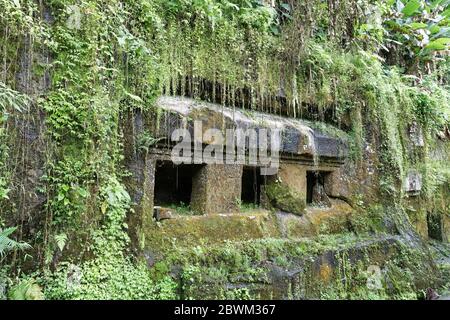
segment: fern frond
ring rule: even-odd
[[[7,228],[3,230],[0,230],[0,257],[4,257],[5,254],[10,251],[16,250],[23,250],[27,249],[31,247],[30,245],[24,242],[18,242],[8,237],[18,229],[15,227],[10,227],[12,228]]]
[[[28,96],[14,90],[10,88],[2,82],[0,82],[0,112],[4,112],[8,109],[11,108],[15,110],[20,112],[26,109],[30,102],[30,98]]]

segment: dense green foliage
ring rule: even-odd
[[[157,282],[153,281],[146,265],[142,263],[135,264],[131,259],[124,257],[124,253],[129,240],[126,234],[122,231],[126,210],[130,201],[128,194],[117,181],[110,181],[108,188],[101,193],[105,200],[102,206],[105,216],[104,225],[92,235],[94,243],[91,247],[96,258],[85,262],[79,266],[68,263],[61,263],[56,272],[47,276],[43,284],[46,288],[45,292],[46,298],[55,299],[175,299],[174,291],[176,285],[171,278],[167,276]]]
[[[9,195],[20,196],[24,182],[13,172],[21,155],[14,148],[14,137],[23,137],[14,124],[45,112],[45,171],[41,193],[45,196],[45,206],[37,224],[39,232],[20,233],[17,244],[24,240],[33,244],[38,281],[44,288],[46,298],[127,298],[132,299],[173,298],[176,286],[169,276],[159,277],[147,270],[145,264],[132,258],[126,223],[126,214],[132,214],[130,197],[123,186],[123,140],[120,123],[125,113],[139,110],[152,111],[155,99],[162,94],[184,95],[237,107],[329,122],[347,131],[351,138],[353,160],[361,162],[369,133],[367,123],[372,121],[380,137],[380,190],[400,203],[403,196],[401,182],[408,169],[416,168],[424,173],[425,198],[432,198],[436,190],[448,184],[449,173],[445,163],[431,158],[436,135],[448,128],[450,114],[449,63],[445,53],[449,48],[449,1],[363,1],[357,0],[331,1],[313,0],[306,4],[302,1],[218,0],[55,0],[40,2],[29,0],[0,0],[0,61],[2,65],[0,83],[0,228],[4,220],[22,229],[29,217],[15,206]],[[414,121],[424,130],[425,151],[412,154],[407,152],[406,131]],[[48,73],[51,77],[49,88],[40,88],[37,79]],[[26,75],[17,76],[26,64],[31,65]],[[144,150],[152,142],[147,139],[140,146]],[[246,297],[246,292],[237,292],[235,297]]]
[[[4,230],[0,230],[0,257],[3,258],[8,251],[12,251],[17,249],[21,249],[21,250],[29,248],[29,245],[24,243],[20,243],[9,238],[9,236],[18,228],[8,228]]]

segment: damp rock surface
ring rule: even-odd
[[[254,111],[247,111],[195,100],[183,97],[174,97],[164,96],[159,98],[156,104],[164,112],[159,120],[164,128],[165,133],[160,130],[159,134],[170,137],[173,131],[179,127],[190,129],[195,121],[201,121],[203,128],[203,132],[208,129],[217,129],[221,130],[228,129],[257,129],[280,130],[281,140],[280,147],[282,152],[288,154],[304,155],[342,159],[346,157],[348,153],[348,148],[346,142],[339,137],[331,136],[312,128],[310,124],[304,121],[296,119],[283,117]]]
[[[417,292],[429,286],[436,286],[439,282],[436,276],[436,266],[432,260],[399,236],[378,236],[359,238],[347,235],[342,235],[308,240],[281,240],[271,239],[251,241],[215,246],[203,252],[208,262],[200,267],[191,266],[180,274],[190,276],[186,279],[182,276],[183,288],[181,294],[182,298],[204,299],[239,299],[244,292],[247,298],[260,299],[359,299],[370,296],[376,299],[418,299]],[[229,270],[219,274],[215,272],[218,266],[215,261],[229,266]],[[226,254],[240,260],[225,260]]]

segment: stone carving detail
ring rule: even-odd
[[[273,208],[302,217],[309,208],[331,208],[334,195],[341,198],[348,197],[348,190],[342,187],[342,179],[330,174],[343,164],[348,153],[347,142],[331,130],[326,133],[313,128],[306,122],[258,112],[246,112],[232,108],[179,97],[161,97],[157,102],[160,112],[155,119],[153,114],[147,117],[141,113],[129,114],[124,118],[125,154],[129,170],[132,174],[127,185],[134,204],[134,214],[130,216],[130,226],[149,225],[153,220],[160,221],[178,218],[177,209],[172,209],[182,203],[188,206],[190,211],[199,215],[227,214],[239,212],[247,191],[247,184],[249,177],[244,175],[246,168],[240,163],[209,163],[203,158],[194,163],[177,164],[173,162],[171,151],[175,143],[159,144],[154,145],[145,152],[135,152],[136,137],[145,131],[156,139],[171,137],[175,129],[187,129],[191,137],[196,137],[197,132],[202,136],[200,149],[214,142],[205,136],[205,129],[212,129],[222,133],[227,129],[254,130],[258,133],[275,131],[280,132],[279,168],[274,174],[265,176],[251,185],[254,201],[265,208]],[[319,179],[308,179],[308,171],[323,171]],[[252,163],[251,167],[261,172],[265,165],[258,156],[258,163]],[[250,155],[250,138],[243,146]],[[194,154],[196,149],[192,144],[188,146]],[[253,148],[263,145],[254,141]],[[226,153],[225,149],[219,149],[218,153]],[[200,130],[194,127],[200,122]],[[267,146],[265,152],[272,150]],[[253,187],[257,184],[260,189]]]
[[[313,188],[312,201],[313,204],[317,206],[324,207],[331,207],[331,202],[327,194],[326,194],[324,186],[318,181],[317,180]]]
[[[420,192],[422,188],[422,177],[420,173],[415,170],[410,170],[407,175],[404,182],[404,190],[410,195],[418,195]]]

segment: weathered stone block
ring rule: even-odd
[[[155,220],[159,221],[171,219],[173,218],[172,211],[171,209],[167,208],[163,208],[159,206],[154,206],[153,216],[155,219]]]
[[[405,209],[410,221],[414,228],[421,237],[423,239],[428,239],[429,234],[427,218],[427,214],[426,210],[422,206],[422,200],[417,197],[412,197],[408,199],[408,204]]]
[[[242,165],[204,165],[193,178],[193,186],[191,198],[191,208],[196,212],[204,214],[219,213],[226,213],[238,210],[238,201],[241,196]]]
[[[303,215],[306,205],[306,171],[302,166],[294,164],[281,164],[277,178],[269,181],[265,189],[271,204],[275,207],[283,211],[299,215]]]
[[[235,269],[226,268],[227,263],[219,254],[197,271],[192,271],[190,276],[193,281],[186,282],[182,289],[182,297],[193,299],[218,299],[235,298],[235,289],[246,288],[252,299],[278,299],[282,300],[297,299],[347,299],[350,295],[354,298],[364,299],[370,294],[375,297],[397,299],[405,293],[413,294],[423,289],[437,284],[436,267],[429,255],[419,254],[417,248],[412,247],[408,240],[390,236],[374,237],[365,239],[355,238],[349,241],[348,235],[342,239],[335,237],[329,238],[325,237],[319,241],[290,240],[282,243],[277,243],[276,250],[270,250],[270,242],[252,241],[251,252],[249,259],[251,266],[257,266],[262,273],[256,275],[243,272],[236,273]],[[245,256],[248,245],[243,247],[233,246],[230,251],[230,244],[226,251],[238,252],[240,256]],[[212,255],[223,252],[215,247],[207,254]],[[399,285],[409,288],[399,292]],[[226,272],[217,274],[218,267]],[[330,243],[323,243],[324,239],[329,239]],[[276,262],[280,258],[283,263]],[[260,250],[261,254],[254,254]],[[342,290],[344,283],[346,290]],[[298,254],[300,249],[302,254]]]
[[[351,195],[351,191],[349,187],[349,178],[342,169],[337,169],[330,172],[324,176],[325,181],[324,185],[326,194],[331,197],[336,198],[345,199],[349,199]]]
[[[226,129],[239,129],[246,130],[251,128],[258,132],[264,128],[269,133],[276,130],[281,133],[280,151],[285,154],[291,154],[307,156],[312,158],[314,154],[320,157],[342,159],[348,154],[348,148],[346,144],[342,139],[315,131],[304,122],[296,119],[287,119],[279,116],[266,114],[258,112],[247,112],[224,106],[202,102],[187,98],[173,97],[161,97],[157,103],[164,116],[155,121],[162,123],[158,126],[162,129],[160,134],[169,137],[176,126],[181,127],[186,127],[191,131],[193,122],[197,120],[202,122],[202,134],[208,129],[217,129],[223,132]],[[204,140],[204,144],[210,144],[211,141]],[[180,126],[183,119],[185,124]],[[246,148],[250,146],[247,143]]]
[[[314,141],[309,141],[312,140],[309,136],[301,132],[297,129],[293,127],[288,126],[283,129],[282,135],[282,141],[281,150],[283,153],[302,154],[313,156],[314,152]]]
[[[328,137],[317,133],[315,133],[315,144],[316,148],[315,152],[319,157],[342,158],[346,157],[348,153],[348,149],[346,145],[340,140],[332,137]]]
[[[422,188],[422,177],[420,173],[415,170],[410,170],[405,178],[404,183],[404,190],[410,195],[418,195],[420,192]]]
[[[226,241],[240,241],[278,237],[280,236],[275,217],[268,211],[262,210],[251,214],[222,214],[200,215],[186,216],[180,215],[175,218],[162,221],[160,225],[154,223],[145,230],[146,234],[146,246],[149,251],[172,250],[174,238],[179,247],[194,247],[201,243],[210,245],[215,244],[222,244]]]
[[[348,204],[341,200],[331,199],[332,208],[309,207],[305,210],[305,214],[299,217],[295,215],[283,213],[276,213],[280,227],[284,232],[283,236],[293,238],[311,237],[324,234],[336,234],[346,232],[348,232],[349,218],[353,211],[353,209]]]
[[[128,223],[130,227],[130,235],[134,242],[138,243],[141,230],[151,223],[153,210],[154,200],[155,175],[156,159],[147,154],[136,154],[136,156],[128,160],[128,168],[132,175],[126,179],[125,183],[132,200],[133,211],[128,218]]]

